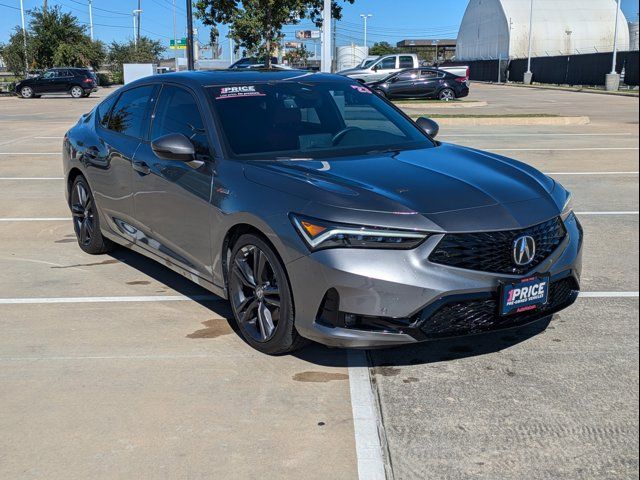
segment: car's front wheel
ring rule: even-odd
[[[21,97],[25,99],[29,99],[34,97],[34,92],[32,88],[28,86],[25,86],[20,89],[20,93]]]
[[[81,87],[77,86],[73,86],[70,90],[70,95],[74,98],[82,98],[84,95],[84,91]]]
[[[444,101],[452,101],[456,99],[456,95],[454,91],[453,90],[449,88],[445,88],[440,92],[438,96],[439,100]]]
[[[248,234],[240,237],[233,247],[229,260],[228,277],[229,296],[234,316],[242,336],[251,346],[264,353],[274,355],[291,352],[301,347],[306,342],[295,329],[293,299],[283,264],[270,245],[256,235]]]
[[[115,246],[112,242],[103,236],[100,229],[100,223],[94,197],[85,178],[80,175],[75,180],[72,186],[70,197],[70,204],[73,220],[74,229],[80,248],[87,253],[96,255],[106,253],[112,250]]]

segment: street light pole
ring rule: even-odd
[[[137,26],[136,37],[137,43],[139,42],[140,38],[140,33],[141,15],[142,11],[141,6],[141,0],[138,0],[138,6],[137,11],[138,15],[137,20]]]
[[[368,19],[372,17],[374,15],[370,14],[362,14],[360,15],[364,22],[364,45],[366,49],[368,47],[367,36],[367,27]]]
[[[192,0],[186,0],[187,18],[187,69],[191,71],[195,69],[194,58],[194,53],[193,49],[194,45],[193,38],[193,19],[192,4]]]
[[[332,0],[324,0],[323,12],[322,13],[323,17],[322,30],[322,48],[321,71],[327,73],[331,73],[332,55]]]
[[[176,72],[179,71],[178,58],[178,49],[177,38],[176,15],[176,0],[172,0],[173,10],[173,30],[174,50],[175,68]]]
[[[92,0],[88,0],[89,13],[90,27],[90,37],[93,42],[94,39],[93,18],[92,15]]]
[[[527,71],[524,76],[524,83],[528,85],[532,83],[532,79],[533,75],[531,70],[532,56],[532,42],[533,34],[532,36],[533,26],[533,18],[534,0],[530,0],[530,16],[529,31],[528,54],[528,64]]]
[[[27,46],[27,35],[25,23],[24,9],[23,0],[20,0],[21,20],[22,24],[23,38],[24,53],[25,69],[25,77],[28,73],[28,69]]]
[[[620,81],[620,77],[616,71],[617,56],[618,44],[618,26],[620,10],[620,6],[621,0],[616,0],[616,13],[615,17],[614,40],[613,49],[612,68],[611,72],[606,77],[605,83],[605,87],[607,91],[616,91],[619,89]]]

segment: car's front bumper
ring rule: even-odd
[[[573,215],[565,222],[567,236],[553,254],[531,272],[524,275],[514,276],[460,269],[432,263],[427,259],[443,235],[434,235],[415,250],[387,250],[335,249],[319,251],[287,264],[294,296],[296,315],[296,327],[301,335],[329,346],[363,348],[391,346],[520,325],[548,316],[566,307],[575,301],[579,288],[581,265],[582,229]],[[501,283],[512,283],[533,273],[545,273],[551,276],[552,284],[562,289],[562,298],[552,298],[549,308],[532,315],[515,317],[501,317],[497,314],[497,296]],[[450,310],[457,308],[455,325],[450,329],[443,328],[441,319],[445,306]],[[486,312],[494,308],[496,312],[489,320]]]

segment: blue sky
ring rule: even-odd
[[[369,21],[369,44],[379,40],[394,43],[404,38],[455,38],[468,0],[356,0],[354,5],[345,7],[343,20],[338,27],[338,44],[362,43],[362,21],[360,14],[365,13],[374,15]],[[93,0],[94,28],[95,37],[106,42],[130,39],[133,33],[132,11],[137,5],[137,0]],[[142,0],[143,11],[141,26],[145,35],[161,40],[167,44],[173,35],[172,0]],[[6,41],[13,27],[20,24],[19,0],[0,0],[0,42]],[[89,22],[87,0],[48,0],[50,4],[58,5],[77,16],[81,22]],[[184,33],[186,25],[184,0],[177,0],[177,12],[178,38]],[[628,19],[637,19],[638,0],[622,0],[623,9]],[[204,43],[208,43],[209,29],[196,22],[199,37]],[[41,0],[24,0],[25,10],[43,5]],[[306,25],[286,27],[285,31],[289,39],[293,40],[295,31]],[[223,55],[228,55],[228,42],[223,43]],[[221,27],[222,34],[226,34],[226,29]]]

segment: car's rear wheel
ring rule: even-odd
[[[74,98],[80,98],[84,96],[84,92],[82,88],[78,86],[73,86],[70,90],[70,95]]]
[[[439,100],[444,101],[452,101],[456,99],[456,97],[455,93],[452,89],[448,88],[445,88],[440,92],[438,96]]]
[[[34,93],[32,88],[28,86],[25,86],[20,89],[20,93],[21,97],[25,99],[29,99],[34,97]]]
[[[80,248],[87,253],[96,255],[106,253],[112,250],[115,246],[112,242],[104,237],[101,232],[99,218],[94,198],[85,178],[80,175],[75,180],[72,186],[70,198],[70,205],[73,218],[74,229]]]
[[[233,313],[239,329],[243,337],[251,346],[264,353],[274,355],[291,352],[303,346],[306,341],[297,332],[294,325],[294,312],[293,299],[284,266],[272,248],[266,242],[256,235],[248,234],[240,237],[233,247],[229,261],[228,275],[229,295]]]

